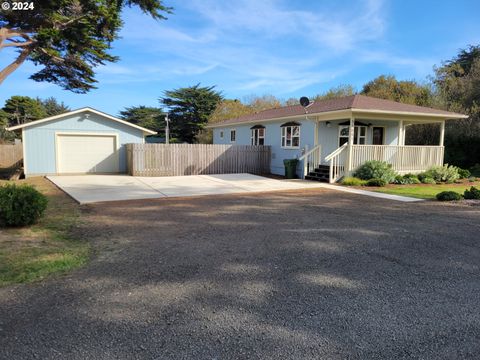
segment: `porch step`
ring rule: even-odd
[[[314,169],[314,171],[309,172],[305,177],[305,179],[323,182],[329,182],[329,175],[330,167],[327,165],[319,165],[318,167]]]

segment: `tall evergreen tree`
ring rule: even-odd
[[[191,143],[195,142],[196,135],[205,128],[210,115],[214,112],[218,104],[223,98],[220,92],[214,90],[215,86],[203,87],[198,84],[194,86],[165,91],[164,96],[160,98],[160,102],[169,110],[170,126],[172,137],[176,137],[179,142],[186,142]]]
[[[120,112],[120,118],[142,127],[144,127],[156,131],[160,133],[164,132],[165,126],[165,114],[162,109],[154,107],[140,106],[134,106],[132,107],[128,107],[124,110]]]

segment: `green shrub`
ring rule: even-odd
[[[397,175],[395,178],[394,183],[397,184],[401,185],[405,183],[403,182],[404,180],[402,175]]]
[[[366,181],[355,177],[347,177],[343,179],[342,178],[341,184],[347,186],[364,186]]]
[[[452,201],[461,200],[462,198],[462,197],[459,193],[452,191],[445,191],[438,193],[436,196],[437,200],[442,201]]]
[[[26,184],[18,186],[14,184],[6,184],[0,188],[0,222],[5,225],[10,226],[16,226],[29,225],[35,223],[45,210],[47,206],[48,201],[46,197],[31,186]]]
[[[460,168],[457,168],[457,169],[459,176],[460,179],[465,179],[470,177],[471,176],[471,172],[469,170]]]
[[[477,178],[473,176],[470,176],[468,179],[469,182],[473,182],[477,181]]]
[[[425,177],[421,182],[424,184],[435,184],[437,183],[433,178],[429,177]]]
[[[437,182],[441,182],[452,183],[456,181],[459,177],[458,168],[446,164],[442,166],[434,166],[424,173],[427,177],[431,177]]]
[[[412,174],[405,174],[403,177],[404,184],[419,184],[420,182],[420,181],[417,176],[418,175]]]
[[[365,185],[368,186],[375,186],[382,187],[386,186],[387,182],[383,179],[379,178],[372,178],[367,181]]]
[[[470,189],[471,190],[465,190],[464,194],[464,198],[467,199],[473,199],[480,200],[480,189],[477,188],[472,186]]]
[[[375,179],[380,178],[378,179],[383,179],[386,183],[390,183],[394,182],[396,175],[395,171],[392,169],[391,165],[385,162],[373,160],[366,162],[358,168],[354,175],[354,176],[359,178],[363,180]]]

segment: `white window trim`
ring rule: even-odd
[[[234,129],[230,129],[230,143],[236,143],[236,134],[237,132],[235,128]],[[235,140],[232,141],[232,135],[233,131],[235,134]]]
[[[281,127],[281,148],[286,149],[299,149],[301,144],[301,126],[299,125],[291,125],[289,126],[285,126]],[[292,129],[291,133],[293,134],[293,130],[294,127],[298,127],[298,137],[299,141],[298,142],[298,146],[287,146],[286,143],[286,129],[290,127]],[[285,138],[285,145],[283,145],[283,139]],[[292,136],[291,143],[293,143],[293,135]],[[285,131],[285,137],[284,135],[284,129]]]
[[[357,133],[357,136],[356,143],[354,138],[354,144],[359,145],[367,145],[368,137],[368,126],[364,125],[355,125],[354,127],[359,129]],[[348,136],[340,136],[342,128],[348,128],[351,126],[347,125],[339,125],[338,132],[338,144],[340,144],[340,139],[343,138],[347,138],[347,143],[348,141]],[[361,127],[365,128],[365,136],[360,136],[360,128],[363,128]],[[360,144],[359,141],[360,138],[365,138],[365,142],[364,144]]]
[[[251,129],[251,145],[256,146],[263,146],[258,143],[256,144],[255,141],[255,132],[258,132],[258,136],[256,138],[258,141],[256,142],[259,142],[260,139],[263,139],[263,145],[265,145],[265,142],[266,128],[254,128],[256,129]],[[263,136],[260,136],[259,131],[259,130],[263,130]]]

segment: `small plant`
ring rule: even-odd
[[[361,186],[365,185],[366,181],[355,177],[347,177],[343,179],[342,178],[341,184],[347,186]]]
[[[421,182],[424,184],[436,184],[436,182],[433,178],[429,177],[424,177],[426,178],[423,178]]]
[[[469,170],[460,168],[458,167],[457,169],[459,176],[460,179],[465,179],[470,177],[471,176],[471,172]]]
[[[424,173],[427,177],[431,177],[437,182],[441,182],[452,183],[456,181],[459,177],[458,168],[446,164],[442,166],[434,166]]]
[[[383,179],[379,178],[371,178],[373,179],[369,179],[366,183],[366,186],[371,186],[382,187],[386,186],[387,182]]]
[[[359,178],[363,180],[378,179],[376,178],[383,179],[387,183],[393,183],[397,174],[395,172],[392,168],[390,164],[380,161],[373,160],[366,162],[358,168],[354,175]]]
[[[442,201],[457,201],[462,199],[462,195],[459,194],[459,193],[452,191],[445,191],[438,193],[436,196],[437,200]]]
[[[477,181],[477,178],[473,176],[470,176],[468,179],[469,182],[473,182]]]
[[[46,197],[31,186],[26,184],[17,186],[16,184],[6,184],[0,188],[0,223],[9,226],[20,226],[33,224],[42,216],[47,206],[48,201]]]
[[[407,174],[403,176],[399,175],[396,176],[395,179],[394,183],[397,184],[403,185],[410,184],[418,184],[421,182],[420,181],[417,176],[418,175],[411,174]]]
[[[465,190],[464,194],[464,198],[467,199],[471,199],[480,200],[480,189],[477,188],[472,186],[470,189],[471,190]]]

